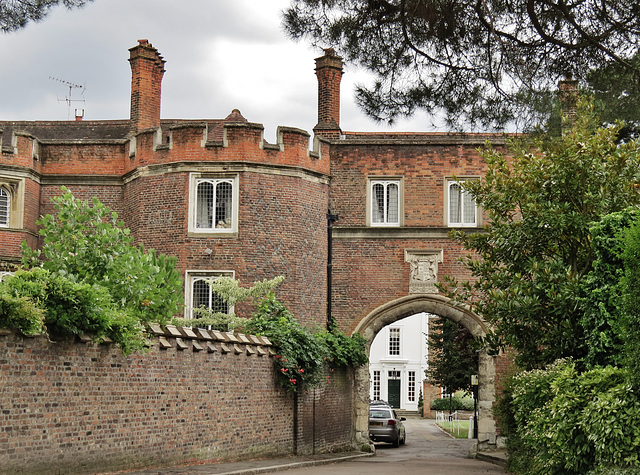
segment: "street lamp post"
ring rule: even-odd
[[[473,389],[474,405],[474,426],[473,435],[475,439],[478,439],[478,419],[477,421],[478,415],[477,410],[478,388],[478,375],[474,373],[471,377],[471,384]]]

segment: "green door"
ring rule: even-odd
[[[388,379],[388,402],[392,408],[400,408],[400,385],[401,381],[398,379]]]

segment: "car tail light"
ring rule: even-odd
[[[391,419],[389,420],[388,420],[387,424],[390,425],[396,425],[396,421],[395,419]]]

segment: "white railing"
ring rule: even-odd
[[[450,430],[456,432],[459,437],[461,431],[464,430],[462,422],[457,411],[449,415],[445,415],[445,411],[436,411],[436,423],[443,423],[447,421],[451,423]],[[469,439],[473,438],[474,415],[469,417],[468,434]]]

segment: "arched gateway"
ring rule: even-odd
[[[358,323],[353,333],[360,333],[370,345],[376,335],[382,328],[403,318],[422,312],[434,314],[449,319],[462,325],[469,330],[474,337],[483,337],[487,331],[487,325],[480,317],[464,307],[453,305],[450,300],[445,297],[436,294],[412,295],[399,298],[382,305],[372,311]],[[496,441],[496,432],[491,410],[495,395],[495,366],[494,359],[483,350],[479,356],[478,372],[479,376],[478,399],[478,438],[479,446],[486,445],[494,445]],[[369,369],[365,366],[358,369],[356,375],[355,425],[358,439],[364,440],[368,438],[369,378]]]

